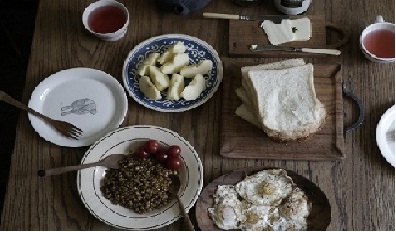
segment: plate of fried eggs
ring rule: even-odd
[[[224,175],[216,179],[205,187],[197,201],[196,210],[197,223],[201,230],[242,230],[265,231],[263,230],[282,231],[291,230],[295,231],[302,230],[325,230],[330,223],[331,219],[331,208],[328,200],[325,194],[311,181],[293,171],[276,168],[269,168],[257,167],[237,170]]]

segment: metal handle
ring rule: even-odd
[[[352,131],[362,125],[364,120],[364,116],[365,108],[361,100],[352,93],[351,91],[347,90],[345,85],[343,82],[342,87],[343,95],[349,98],[354,101],[357,105],[359,109],[359,116],[357,120],[353,124],[349,126],[344,129],[344,139],[346,139],[346,135],[347,133]]]
[[[181,200],[179,196],[177,194],[176,196],[178,199],[179,207],[180,211],[182,214],[182,222],[183,230],[190,231],[194,231],[195,229],[189,217],[189,216],[185,210],[184,205]]]
[[[334,44],[328,45],[325,46],[328,48],[338,48],[344,45],[349,41],[349,37],[346,31],[342,28],[334,24],[330,23],[326,23],[325,27],[328,29],[332,30],[338,33],[340,38],[341,38],[339,41]]]
[[[101,166],[103,163],[102,161],[98,161],[98,162],[91,163],[78,165],[70,166],[59,167],[50,169],[42,170],[40,170],[38,171],[38,175],[42,177],[47,176],[59,175],[64,173],[66,172],[75,171],[91,167],[97,166]]]

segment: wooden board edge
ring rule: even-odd
[[[342,122],[336,122],[336,147],[339,151],[341,154],[341,159],[345,158],[346,157],[345,150],[345,142],[343,121],[343,115],[344,117],[343,110],[343,97],[342,86],[343,82],[342,75],[342,68],[341,64],[338,64],[338,69],[334,75],[336,86],[337,86],[335,94],[336,94],[336,101],[338,102],[342,102],[342,104],[336,105],[336,120],[340,120]]]

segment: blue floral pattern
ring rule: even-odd
[[[136,46],[129,54],[124,64],[123,75],[124,86],[134,100],[143,105],[154,110],[165,112],[182,112],[196,107],[202,104],[212,97],[217,90],[222,80],[223,72],[223,67],[216,51],[207,43],[197,38],[180,34],[169,34],[151,38],[145,41]],[[187,48],[186,52],[189,56],[189,64],[196,64],[200,61],[205,59],[212,60],[213,64],[213,68],[208,75],[204,75],[206,83],[206,88],[196,100],[189,101],[184,99],[176,100],[170,100],[166,99],[165,93],[161,93],[163,97],[159,100],[153,100],[146,98],[140,90],[138,82],[140,77],[137,73],[138,68],[150,54],[154,52],[163,53],[171,46],[179,41],[184,43]],[[185,85],[188,85],[190,80],[185,79]]]

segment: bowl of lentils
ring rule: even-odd
[[[180,180],[179,196],[188,211],[195,203],[202,189],[203,181],[202,165],[197,153],[191,145],[177,133],[165,128],[147,125],[138,125],[120,128],[110,133],[92,145],[85,154],[81,162],[83,164],[98,161],[112,154],[126,154],[119,162],[119,169],[112,169],[99,166],[81,170],[77,173],[77,185],[80,196],[86,208],[96,217],[100,220],[119,229],[138,230],[146,230],[157,229],[177,221],[181,216],[176,197],[172,191],[173,185],[171,175],[177,175]]]

